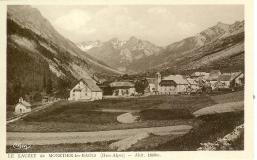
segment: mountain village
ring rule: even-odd
[[[155,77],[143,77],[145,78],[132,77],[130,78],[129,76],[118,79],[112,82],[108,82],[103,79],[100,79],[95,76],[89,79],[80,79],[74,87],[70,89],[68,100],[71,101],[92,101],[113,98],[124,98],[122,97],[130,98],[142,96],[157,95],[177,95],[206,94],[210,94],[213,92],[223,92],[221,91],[232,92],[238,90],[242,90],[244,87],[244,73],[240,71],[238,72],[226,73],[222,73],[218,70],[213,70],[209,73],[205,72],[195,72],[190,75],[174,75],[162,76],[158,71]],[[23,99],[21,96],[15,108],[15,114],[21,114],[26,113],[31,111],[31,104]],[[42,98],[42,104],[49,103],[53,102],[57,100],[61,100],[60,98],[50,97],[46,96]]]
[[[60,34],[35,6],[7,6],[7,61],[6,130],[7,134],[6,152],[10,153],[23,152],[57,152],[124,151],[185,151],[208,150],[244,150],[244,89],[245,85],[244,58],[244,20],[228,24],[218,22],[214,25],[192,36],[161,47],[154,44],[147,40],[142,40],[132,36],[126,41],[113,38],[106,42],[92,41],[77,44]],[[18,150],[15,143],[29,145],[28,150]]]

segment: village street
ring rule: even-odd
[[[192,127],[188,125],[178,125],[176,126],[157,127],[147,128],[128,129],[120,130],[101,131],[93,132],[53,132],[43,133],[21,132],[7,132],[7,145],[23,144],[30,145],[40,145],[59,144],[84,143],[93,142],[106,141],[123,139],[129,137],[146,132],[155,134],[156,135],[166,135],[170,134],[172,135],[185,134],[190,131]]]

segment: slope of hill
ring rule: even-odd
[[[82,51],[73,43],[59,34],[45,18],[41,15],[39,11],[29,6],[8,6],[7,17],[7,100],[8,104],[12,104],[16,103],[19,96],[29,95],[30,94],[39,96],[39,93],[45,91],[49,93],[54,93],[67,90],[69,88],[80,78],[90,78],[94,74],[100,77],[104,77],[111,75],[119,74],[119,72],[100,61],[93,58]]]
[[[244,70],[244,21],[240,22],[236,22],[231,25],[224,24],[219,22],[217,25],[207,29],[200,33],[195,36],[187,38],[181,41],[172,44],[167,46],[158,56],[150,56],[143,60],[138,61],[133,64],[133,68],[147,68],[146,66],[150,67],[146,70],[150,72],[160,71],[164,71],[168,70],[171,72],[181,72],[197,70],[203,70],[208,71],[212,69],[217,69],[230,71],[237,70]],[[141,70],[136,70],[139,72]]]

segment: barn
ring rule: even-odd
[[[15,109],[15,110],[14,114],[19,115],[17,114],[22,114],[26,113],[31,112],[31,105],[28,101],[27,103],[25,100],[22,99],[24,98],[20,97],[19,100],[20,101],[16,104]]]
[[[70,95],[69,100],[76,100],[74,101],[83,100],[92,101],[97,100],[101,100],[103,96],[103,93],[101,89],[97,86],[95,81],[92,79],[81,79],[70,91]]]

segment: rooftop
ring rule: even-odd
[[[163,78],[163,80],[173,80],[176,84],[180,85],[184,84],[182,85],[187,84],[188,84],[188,82],[185,78],[184,76],[180,75],[170,75],[168,76]]]
[[[102,90],[97,86],[95,81],[92,79],[81,79],[87,86],[87,87],[91,89],[91,91],[100,92],[102,92]]]
[[[130,87],[130,88],[134,87],[134,84],[130,82],[122,81],[117,81],[119,82],[114,82],[110,83],[110,86],[113,87]]]

